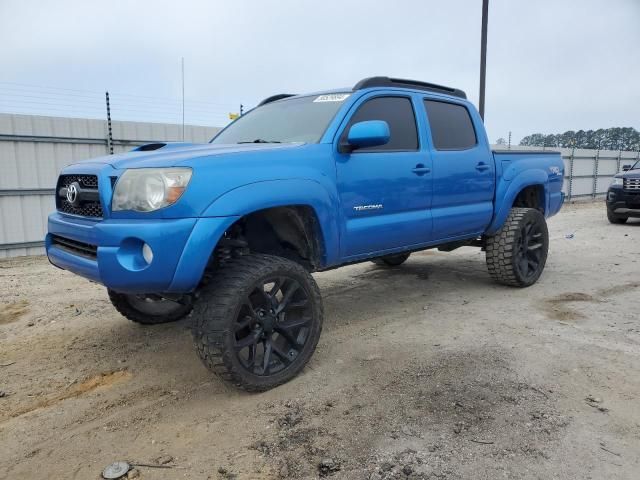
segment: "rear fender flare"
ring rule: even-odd
[[[548,175],[543,169],[536,169],[532,170],[528,169],[515,176],[513,179],[507,182],[503,181],[496,191],[496,205],[500,205],[495,214],[492,222],[485,233],[488,235],[493,235],[503,226],[517,196],[524,188],[535,185],[540,185],[544,188],[543,203],[544,213],[547,217],[549,200],[548,187]]]

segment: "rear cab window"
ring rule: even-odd
[[[433,144],[436,150],[466,150],[475,147],[478,142],[477,137],[471,117],[466,107],[459,104],[444,101],[425,99],[424,103],[430,127]]]
[[[411,151],[417,151],[419,147],[418,137],[415,114],[411,98],[399,96],[383,96],[375,97],[365,101],[352,116],[342,134],[340,143],[346,143],[349,130],[353,124],[371,120],[382,120],[388,122],[390,133],[390,139],[387,144],[373,147],[361,148],[353,153],[370,152]]]

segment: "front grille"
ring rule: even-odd
[[[61,175],[60,181],[63,182],[62,186],[67,186],[76,180],[83,188],[89,188],[98,189],[98,179],[96,175]]]
[[[70,253],[92,259],[97,259],[97,246],[81,242],[56,235],[52,235],[51,238],[52,245],[57,247]]]
[[[103,216],[103,210],[98,195],[98,177],[95,175],[86,175],[61,175],[58,180],[56,200],[56,206],[58,211],[69,214],[98,218]],[[72,183],[76,183],[80,186],[79,193],[80,197],[78,202],[75,204],[70,203],[66,196],[66,190]]]
[[[62,200],[58,210],[65,213],[83,216],[92,217],[102,217],[103,213],[100,203],[96,202],[89,202],[84,204],[78,208],[72,206],[65,199]]]
[[[640,178],[627,178],[623,179],[623,189],[625,190],[640,191]]]

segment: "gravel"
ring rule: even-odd
[[[367,262],[316,275],[325,303],[325,327],[316,353],[300,377],[274,390],[252,395],[240,392],[211,376],[195,356],[186,322],[145,328],[124,320],[110,305],[104,288],[52,267],[42,256],[0,261],[0,392],[12,392],[0,400],[0,479],[95,478],[113,458],[134,459],[139,463],[177,465],[173,468],[141,469],[140,478],[255,479],[324,477],[339,480],[510,478],[529,479],[635,479],[640,466],[640,411],[636,405],[640,394],[640,319],[636,308],[640,285],[640,221],[610,226],[602,203],[569,205],[549,222],[551,245],[547,267],[539,283],[527,289],[505,288],[490,281],[481,251],[465,247],[450,253],[431,251],[415,254],[400,268],[384,269]]]

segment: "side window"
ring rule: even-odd
[[[445,102],[429,100],[424,101],[427,113],[435,149],[440,150],[463,150],[471,148],[477,144],[477,139],[471,118],[468,111],[464,106]]]
[[[413,151],[418,150],[418,138],[414,111],[410,99],[403,97],[378,97],[369,100],[360,106],[350,120],[342,136],[341,141],[345,141],[351,126],[356,123],[371,120],[383,120],[388,123],[390,131],[390,140],[386,145],[358,149],[357,152],[387,151]]]

